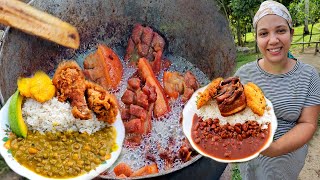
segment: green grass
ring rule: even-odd
[[[239,52],[238,54],[237,52],[237,56],[236,69],[237,69],[243,65],[247,63],[255,60],[259,57],[260,57],[260,53],[253,53],[247,54]]]
[[[233,165],[232,163],[232,180],[242,180],[242,178],[240,174],[240,170],[238,169],[238,165],[234,163]]]

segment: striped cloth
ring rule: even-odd
[[[275,134],[274,139],[275,140],[279,138],[295,126],[303,107],[316,105],[320,105],[320,78],[317,69],[298,60],[296,64],[292,70],[284,74],[279,75],[269,74],[260,68],[257,60],[241,67],[235,74],[235,76],[239,76],[242,83],[245,84],[250,81],[258,85],[262,90],[265,96],[272,102],[278,122],[278,127]],[[289,180],[296,179],[304,165],[305,158],[307,153],[307,144],[295,151],[275,158],[271,158],[260,155],[256,158],[247,162],[239,164],[240,171],[243,179],[262,179],[274,179]]]

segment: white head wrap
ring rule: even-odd
[[[259,9],[255,15],[253,21],[253,27],[256,28],[257,22],[263,17],[267,15],[277,15],[285,19],[288,23],[290,28],[292,28],[292,19],[288,10],[284,5],[275,1],[269,0],[267,1],[265,1],[261,4]]]

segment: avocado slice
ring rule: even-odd
[[[22,105],[23,97],[24,96],[20,95],[19,90],[17,90],[12,97],[9,106],[9,124],[12,131],[12,132],[16,134],[17,136],[26,138],[28,129],[26,124],[22,116]]]

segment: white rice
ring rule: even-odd
[[[59,100],[55,97],[50,100],[46,102],[42,103],[36,101],[30,98],[27,98],[23,105],[22,110],[22,114],[25,121],[27,125],[29,130],[36,130],[42,133],[49,132],[54,132],[61,131],[59,132],[70,131],[78,131],[82,133],[85,132],[91,134],[105,127],[108,124],[102,121],[98,121],[95,115],[92,114],[93,119],[86,120],[75,119],[71,112],[72,108],[69,103],[57,101]]]
[[[264,116],[259,116],[253,113],[251,109],[247,107],[242,111],[233,115],[225,117],[222,116],[219,109],[216,101],[212,99],[208,104],[204,106],[199,109],[197,115],[201,117],[202,117],[203,120],[206,120],[210,118],[214,119],[217,118],[220,120],[220,125],[224,125],[228,123],[231,125],[235,125],[237,123],[243,124],[247,121],[257,121],[261,126],[262,124],[262,129],[264,129],[268,128],[267,123],[271,123],[271,119],[272,117],[271,113],[270,108],[267,107],[263,115]]]

